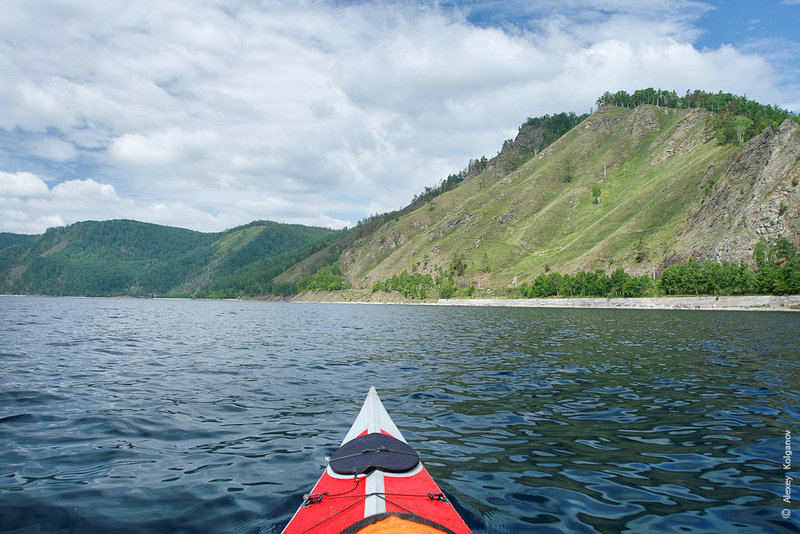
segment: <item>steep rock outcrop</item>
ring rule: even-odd
[[[719,261],[745,261],[752,265],[752,252],[755,245],[762,238],[770,240],[781,234],[797,243],[800,232],[800,188],[797,183],[800,178],[800,126],[792,120],[785,120],[776,132],[770,126],[748,142],[737,156],[724,178],[715,184],[705,184],[707,193],[678,236],[679,246],[674,259],[682,261],[689,257]]]

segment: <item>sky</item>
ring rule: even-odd
[[[259,219],[342,229],[376,213],[402,208],[417,194],[466,167],[471,158],[492,157],[527,118],[566,111],[589,112],[602,93],[653,87],[683,92],[696,89],[730,92],[800,113],[800,0],[729,1],[719,0],[441,0],[437,1],[277,0],[57,0],[1,0],[0,17],[0,231],[30,234],[84,220],[132,219],[214,233]]]

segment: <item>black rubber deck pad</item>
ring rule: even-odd
[[[414,449],[406,443],[388,435],[379,433],[371,433],[354,439],[340,447],[331,458],[330,464],[333,471],[339,474],[358,474],[367,473],[375,469],[393,473],[399,473],[406,472],[414,468],[419,462],[418,456]]]

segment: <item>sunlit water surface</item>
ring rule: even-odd
[[[800,313],[470,308],[153,300],[72,299],[0,297],[0,532],[280,532],[317,478],[354,418],[370,386],[374,384],[390,414],[475,533],[560,532],[799,532],[800,508],[783,502],[786,474],[799,478],[800,453],[789,471],[784,469],[787,431],[800,452]]]

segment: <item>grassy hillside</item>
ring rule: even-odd
[[[0,250],[0,293],[104,296],[135,295],[195,296],[217,291],[217,296],[256,295],[261,290],[271,289],[250,276],[250,270],[274,275],[336,235],[332,230],[266,222],[257,222],[222,233],[205,233],[126,220],[98,222],[88,221],[49,230],[40,236],[33,236]]]
[[[372,216],[360,221],[357,226],[331,245],[299,262],[276,277],[273,282],[279,285],[294,284],[302,278],[311,276],[320,269],[337,261],[341,253],[370,239],[386,225],[391,224],[423,207],[430,208],[438,197],[455,189],[481,175],[492,176],[502,176],[514,171],[589,116],[565,112],[533,118],[529,118],[520,128],[516,138],[505,141],[497,156],[491,159],[484,157],[471,160],[462,171],[450,175],[434,187],[426,187],[424,191],[414,197],[410,204],[398,210]]]
[[[789,192],[772,227],[797,243],[797,180],[790,181],[799,164],[789,155],[782,170],[770,179],[779,184],[767,191],[733,176],[742,158],[759,160],[767,170],[778,153],[788,154],[799,145],[793,123],[782,129],[780,146],[762,147],[772,127],[743,146],[718,140],[714,113],[703,109],[681,109],[644,105],[631,109],[606,105],[545,149],[505,174],[493,159],[486,170],[410,212],[385,223],[373,233],[357,240],[342,251],[337,264],[356,288],[367,288],[402,272],[440,274],[448,271],[456,260],[467,264],[455,282],[462,286],[503,288],[527,281],[551,269],[567,274],[582,270],[623,268],[632,274],[658,274],[672,261],[710,258],[737,261],[752,258],[752,247],[762,235],[747,224],[727,229],[720,242],[739,232],[748,245],[723,257],[715,257],[714,243],[704,242],[688,223],[723,189],[722,184],[736,182],[737,196],[753,196],[753,209],[770,204],[769,196],[779,190]]]

